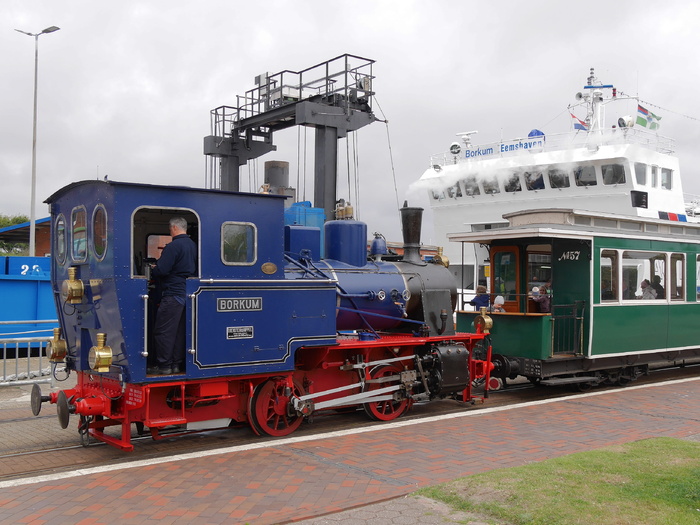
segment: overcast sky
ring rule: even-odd
[[[210,109],[223,105],[235,105],[235,97],[254,87],[255,75],[287,69],[301,70],[346,52],[375,60],[376,115],[387,119],[391,150],[387,142],[387,126],[380,121],[357,131],[360,187],[360,218],[368,223],[370,231],[383,231],[391,241],[400,239],[396,201],[428,206],[426,195],[408,190],[428,166],[430,154],[446,151],[458,131],[479,130],[475,143],[525,136],[534,127],[551,134],[569,130],[567,107],[584,85],[590,67],[595,67],[599,79],[654,105],[648,108],[662,117],[660,133],[676,139],[686,193],[700,194],[697,166],[700,162],[700,109],[698,101],[700,3],[674,0],[600,1],[376,1],[353,0],[240,2],[217,0],[199,2],[169,1],[4,0],[0,20],[2,126],[0,130],[0,214],[29,214],[30,200],[34,39],[13,29],[37,33],[55,24],[61,31],[39,37],[39,86],[37,160],[37,218],[49,214],[43,200],[66,183],[106,176],[114,180],[204,187],[205,178],[201,139],[210,133]],[[295,128],[275,135],[278,151],[259,159],[260,171],[265,160],[289,160],[292,184],[297,180],[298,134]],[[422,241],[429,243],[433,236],[429,222]],[[345,181],[348,170],[343,160],[338,176]],[[311,130],[306,143],[311,157],[313,137]]]

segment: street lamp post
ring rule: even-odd
[[[30,216],[30,228],[29,251],[29,256],[35,256],[36,232],[36,213],[35,209],[36,189],[36,147],[37,125],[37,89],[38,67],[38,39],[40,35],[55,32],[61,28],[55,26],[51,26],[36,34],[16,29],[16,31],[35,38],[35,59],[34,82],[33,119],[32,165],[31,193]]]

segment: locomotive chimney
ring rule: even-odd
[[[415,207],[409,207],[406,200],[400,211],[402,220],[402,229],[404,245],[404,261],[416,264],[423,264],[420,255],[420,242],[422,219],[423,208]]]

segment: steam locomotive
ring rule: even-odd
[[[256,434],[278,436],[290,435],[307,418],[318,411],[360,406],[373,419],[387,421],[399,417],[415,402],[450,397],[469,404],[484,398],[488,390],[475,389],[476,382],[487,385],[490,368],[489,318],[485,314],[476,319],[476,333],[455,333],[453,319],[456,291],[452,277],[438,256],[428,263],[420,255],[421,208],[403,207],[404,253],[401,257],[386,255],[381,243],[368,260],[366,224],[351,219],[328,221],[323,229],[285,224],[283,196],[93,180],[70,184],[49,197],[52,226],[52,286],[60,323],[49,346],[50,358],[77,375],[76,386],[43,397],[37,386],[32,394],[32,412],[37,415],[45,401],[56,405],[61,428],[68,428],[71,415],[77,416],[79,436],[85,445],[93,438],[127,451],[133,450],[132,430],[160,439],[173,427],[184,433],[247,423]],[[168,240],[168,222],[174,216],[184,217],[199,253],[197,276],[187,279],[185,368],[171,375],[148,375],[153,358],[153,325],[157,302],[148,267]]]

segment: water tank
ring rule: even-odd
[[[353,266],[360,267],[365,266],[367,262],[367,225],[363,222],[352,220],[338,220],[327,222],[324,227],[325,243],[325,258],[336,260]]]

